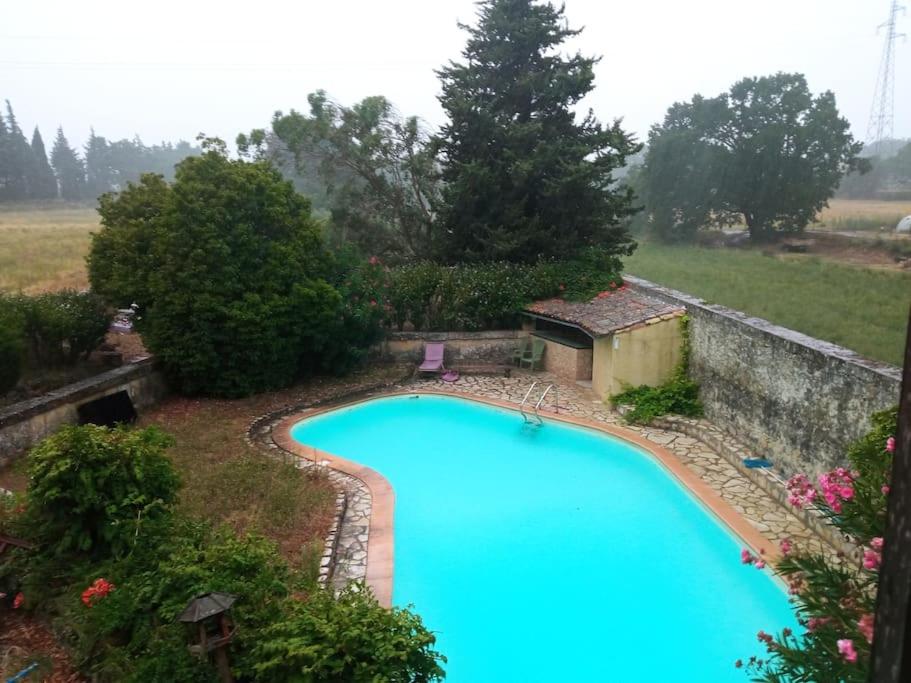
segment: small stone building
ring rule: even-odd
[[[536,302],[524,310],[528,320],[525,326],[533,336],[545,341],[544,368],[565,379],[588,383],[599,397],[606,399],[630,386],[659,385],[668,379],[680,361],[683,337],[679,318],[686,312],[681,306],[666,303],[634,288],[624,287],[617,290],[605,292],[588,302],[567,302],[559,298]]]

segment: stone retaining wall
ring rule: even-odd
[[[444,342],[446,346],[445,363],[472,362],[509,363],[520,336],[527,336],[528,332],[520,330],[495,330],[475,332],[393,332],[387,333],[386,338],[372,349],[374,354],[385,360],[410,363],[419,362],[423,357],[423,347],[426,342]]]
[[[70,384],[36,398],[14,404],[0,411],[0,466],[4,466],[23,453],[40,440],[57,430],[61,425],[78,423],[78,406],[95,399],[124,390],[128,392],[135,407],[140,410],[153,404],[166,394],[166,386],[163,378],[150,358],[117,368],[76,383]]]
[[[690,319],[691,375],[701,386],[700,393],[708,418],[746,443],[757,455],[769,458],[785,476],[799,470],[817,472],[844,463],[847,446],[869,431],[871,414],[897,404],[900,385],[900,369],[864,358],[849,350],[700,299],[627,275],[626,281],[656,297],[685,306]]]

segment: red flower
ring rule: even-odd
[[[92,585],[87,588],[81,595],[81,600],[87,607],[91,607],[93,603],[93,598],[97,597],[100,598],[106,596],[115,586],[104,578],[99,578],[94,581]]]
[[[13,609],[17,609],[21,607],[24,602],[24,597],[22,592],[18,592],[12,604]]]

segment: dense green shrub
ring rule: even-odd
[[[20,313],[14,303],[0,296],[0,395],[14,388],[20,379],[25,349],[24,336],[24,322]]]
[[[153,427],[142,430],[130,430],[124,427],[111,429],[94,425],[65,427],[36,446],[28,455],[29,486],[28,491],[29,516],[35,533],[49,550],[58,553],[74,551],[89,553],[97,557],[124,552],[134,545],[141,526],[167,513],[177,494],[178,476],[163,451],[171,444],[170,437]]]
[[[90,292],[78,292],[73,290],[62,291],[31,296],[19,296],[15,300],[24,321],[24,329],[29,352],[37,365],[44,366],[72,365],[98,347],[104,341],[111,319],[102,298]]]
[[[437,662],[444,659],[433,648],[435,637],[427,631],[418,615],[399,608],[387,609],[380,606],[370,591],[361,586],[344,589],[337,597],[327,590],[314,591],[306,601],[291,604],[288,615],[263,632],[256,649],[256,680],[266,683],[284,683],[288,681],[349,681],[353,683],[374,681],[411,682],[418,683],[442,679],[443,671]]]

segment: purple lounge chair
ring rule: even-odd
[[[442,343],[426,343],[424,350],[425,354],[423,363],[418,368],[418,372],[428,372],[439,373],[445,371],[444,364],[444,355],[445,345]]]

